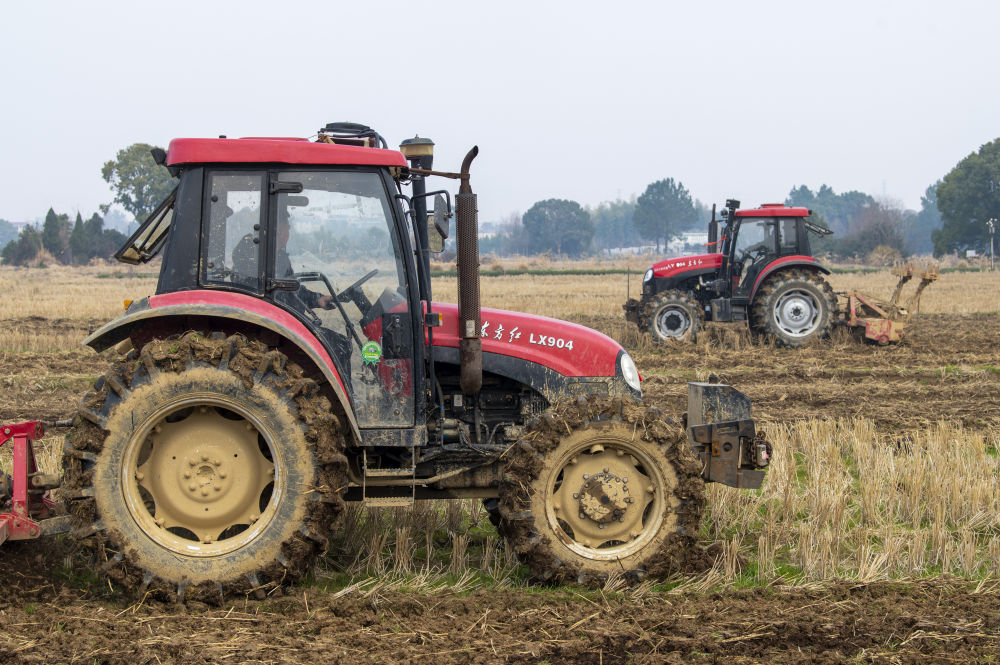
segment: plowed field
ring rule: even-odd
[[[824,582],[666,591],[657,589],[593,591],[481,585],[471,591],[400,590],[369,577],[347,587],[343,581],[296,587],[265,599],[238,599],[220,607],[168,604],[111,593],[76,557],[66,541],[0,545],[0,663],[397,663],[674,663],[842,663],[1000,662],[1000,581],[993,577],[906,579],[865,583],[833,579]],[[978,301],[981,307],[953,314],[941,308],[916,316],[907,343],[887,348],[861,344],[843,334],[804,349],[790,350],[752,344],[740,327],[712,327],[692,346],[651,347],[626,327],[614,308],[559,313],[566,293],[553,293],[535,312],[551,312],[615,336],[628,346],[644,376],[646,398],[675,416],[684,410],[685,382],[715,375],[745,391],[754,401],[755,417],[762,426],[815,419],[867,418],[883,433],[906,436],[942,419],[994,438],[1000,425],[1000,317],[995,302]],[[81,395],[108,364],[108,359],[70,344],[102,321],[70,307],[23,316],[31,307],[21,304],[0,323],[1,423],[30,418],[53,420],[71,416]],[[592,278],[575,277],[562,284],[585,295]]]

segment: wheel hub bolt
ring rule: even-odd
[[[583,474],[583,478],[584,480],[588,480],[590,478],[590,474]]]
[[[141,481],[144,479],[144,474],[141,472],[137,472],[135,475],[136,480]]]

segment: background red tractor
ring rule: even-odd
[[[627,318],[658,342],[693,340],[705,321],[747,321],[752,330],[772,337],[778,344],[795,347],[828,334],[835,320],[836,296],[824,276],[831,272],[811,255],[810,234],[821,236],[833,233],[809,221],[810,210],[802,207],[787,207],[781,204],[766,204],[754,209],[739,209],[740,201],[729,199],[717,220],[714,205],[709,230],[709,246],[719,250],[713,253],[663,260],[651,266],[644,274],[641,299],[631,299],[623,305]]]

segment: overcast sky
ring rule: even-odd
[[[50,206],[61,212],[90,214],[113,196],[99,174],[102,164],[132,142],[166,145],[173,137],[309,136],[328,121],[347,120],[373,125],[393,146],[416,133],[436,141],[435,168],[456,171],[467,149],[477,143],[481,150],[472,170],[482,221],[497,220],[545,198],[567,198],[588,205],[640,194],[651,181],[673,176],[705,204],[738,197],[747,206],[782,200],[796,184],[884,195],[917,209],[924,190],[979,146],[1000,136],[999,40],[1000,2],[984,0],[690,2],[348,2],[94,2],[5,2],[0,30],[0,147],[0,218],[19,222],[43,216]]]

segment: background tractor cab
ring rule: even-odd
[[[630,299],[624,306],[628,318],[657,341],[693,340],[704,321],[747,321],[753,330],[773,336],[779,344],[797,346],[829,332],[835,303],[833,292],[820,275],[830,272],[812,256],[808,234],[827,235],[832,232],[808,220],[809,210],[802,207],[788,207],[781,204],[764,204],[757,208],[740,210],[740,201],[729,199],[717,219],[714,205],[709,228],[709,247],[717,249],[715,253],[664,260],[653,265],[644,276],[641,300]]]

